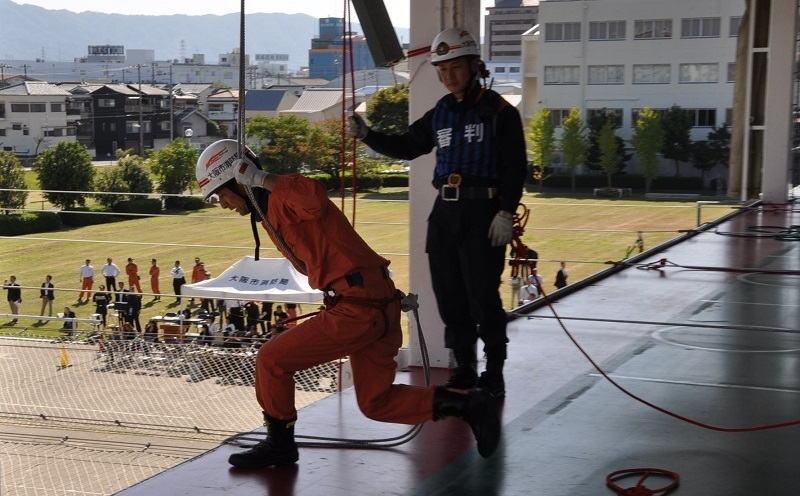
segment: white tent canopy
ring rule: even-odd
[[[262,258],[258,260],[251,256],[247,256],[234,264],[217,277],[192,284],[182,285],[181,296],[254,301],[267,301],[289,303],[313,303],[323,300],[323,292],[311,288],[305,275],[298,272],[286,258]]]

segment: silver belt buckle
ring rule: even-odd
[[[458,201],[460,193],[458,186],[453,186],[445,184],[441,186],[440,193],[442,200],[447,201]]]

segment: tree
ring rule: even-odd
[[[153,193],[153,183],[146,170],[143,158],[137,155],[126,155],[118,160],[117,165],[105,168],[99,174],[95,182],[96,189],[101,192],[134,193]],[[112,207],[122,201],[135,199],[136,195],[118,195],[98,193],[94,195],[100,204]]]
[[[724,125],[719,128],[715,127],[708,133],[708,142],[712,152],[712,160],[714,164],[723,164],[728,167],[730,155],[730,149],[731,133],[728,131],[727,126]]]
[[[379,91],[374,94],[367,107],[367,119],[370,123],[371,127],[378,131],[389,134],[405,133],[409,127],[408,117],[409,111],[409,90],[407,85],[403,84],[387,88]]]
[[[24,207],[28,196],[27,186],[24,175],[25,173],[22,164],[14,154],[9,152],[0,151],[0,189],[4,189],[25,190],[26,191],[0,191],[0,208],[4,209],[7,215],[10,209],[19,209]]]
[[[590,170],[599,171],[604,171],[601,162],[601,153],[599,143],[599,134],[606,124],[610,123],[615,129],[619,127],[621,123],[619,117],[615,114],[608,111],[604,108],[593,113],[587,121],[587,125],[589,129],[589,140],[590,146],[587,154],[586,163]],[[627,165],[627,161],[631,159],[631,154],[626,153],[625,142],[621,137],[616,136],[617,146],[617,153],[619,157],[618,172],[623,171]]]
[[[659,170],[659,163],[658,154],[663,147],[664,131],[657,113],[649,107],[644,108],[636,122],[633,134],[630,143],[634,150],[634,152],[644,167],[643,174],[646,179],[646,192],[650,192],[652,181],[658,174]]]
[[[705,184],[705,173],[716,165],[713,158],[713,152],[708,141],[701,140],[701,141],[690,142],[690,160],[694,167],[701,171],[701,179]]]
[[[92,189],[95,172],[91,157],[85,146],[77,142],[59,142],[54,149],[45,150],[37,159],[34,166],[41,188],[45,190],[44,197],[51,203],[65,210],[69,210],[76,205],[83,206],[86,198],[85,194],[69,193],[71,191],[88,191]]]
[[[566,118],[562,122],[562,137],[561,142],[562,162],[565,167],[571,170],[571,181],[572,189],[574,192],[576,188],[575,181],[575,176],[576,168],[585,162],[587,157],[589,147],[589,143],[585,135],[587,128],[581,118],[581,114],[578,108],[573,107]]]
[[[258,155],[264,169],[272,173],[281,174],[299,172],[304,165],[313,163],[314,147],[322,138],[315,133],[322,132],[317,128],[313,128],[308,121],[293,115],[284,115],[276,118],[256,116],[249,121],[246,127],[246,136],[257,138],[259,145],[254,150]]]
[[[661,120],[664,131],[664,145],[662,149],[662,155],[666,158],[674,161],[675,165],[675,177],[680,177],[680,162],[685,162],[689,161],[690,155],[690,133],[693,123],[692,117],[690,113],[677,105],[674,105],[663,114]]]
[[[555,149],[555,126],[550,120],[551,112],[545,105],[529,120],[528,131],[525,137],[528,144],[528,152],[533,169],[533,177],[538,181],[541,188],[541,183],[545,178],[545,169],[549,167],[551,162],[553,153]]]
[[[617,137],[615,133],[615,126],[613,122],[609,121],[602,127],[598,136],[598,143],[600,154],[600,165],[607,176],[608,183],[608,187],[612,187],[612,176],[618,172],[621,161],[619,153]]]
[[[176,138],[165,147],[156,152],[152,153],[149,159],[151,171],[156,177],[158,182],[157,191],[166,194],[182,194],[195,182],[195,167],[200,154],[182,138]]]

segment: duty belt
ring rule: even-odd
[[[491,199],[497,197],[497,188],[491,187],[457,187],[446,185],[442,185],[439,190],[440,197],[445,201],[453,201],[477,199]]]
[[[467,186],[461,186],[462,178],[460,174],[456,173],[452,173],[447,178],[447,183],[440,186],[439,191],[440,197],[445,201],[455,201],[473,199],[491,199],[497,197],[497,188],[491,187]]]

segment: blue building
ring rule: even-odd
[[[332,80],[345,73],[350,73],[350,51],[343,52],[344,41],[352,39],[352,63],[354,71],[374,69],[376,66],[368,48],[365,37],[354,33],[344,33],[344,18],[320,18],[319,23],[320,33],[318,37],[313,39],[309,53],[309,77]]]

